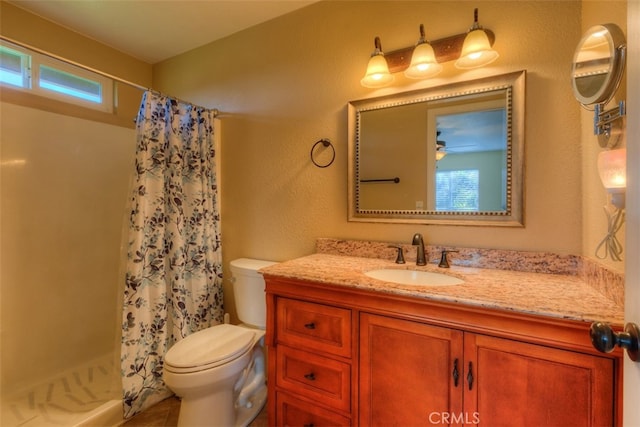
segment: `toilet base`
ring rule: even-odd
[[[257,390],[253,396],[249,399],[250,405],[236,408],[231,412],[228,408],[233,408],[234,393],[230,392],[223,392],[201,399],[182,399],[178,421],[178,427],[245,427],[255,419],[266,404],[267,394],[267,387],[265,385]]]
[[[261,386],[250,399],[251,407],[241,407],[236,409],[236,427],[245,427],[253,421],[264,407],[267,399],[267,388],[265,384],[262,388]]]

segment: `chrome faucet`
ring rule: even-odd
[[[413,235],[412,244],[418,246],[417,250],[417,254],[416,265],[422,266],[426,265],[426,261],[424,243],[422,235],[418,233]]]

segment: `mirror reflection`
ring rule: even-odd
[[[386,97],[350,102],[350,221],[414,222],[423,223],[446,222],[460,224],[522,225],[521,214],[521,186],[522,118],[524,72]]]
[[[435,116],[436,136],[435,183],[434,196],[429,198],[427,209],[434,209],[438,211],[506,211],[507,171],[507,123],[506,108],[504,104],[506,96],[493,102],[482,102],[478,104],[496,104],[494,105],[477,105],[470,103],[465,107],[478,107],[467,112],[439,115]],[[480,183],[480,175],[484,179]],[[435,204],[431,203],[435,198]]]
[[[619,84],[624,64],[624,50],[625,44],[623,32],[614,24],[592,26],[582,38],[574,55],[572,77],[574,94],[579,102],[585,106],[600,103],[607,103],[613,95]]]

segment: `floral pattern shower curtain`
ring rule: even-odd
[[[135,179],[132,186],[124,296],[121,359],[125,418],[171,395],[162,380],[163,356],[172,344],[193,332],[222,322],[224,313],[222,296],[222,262],[220,242],[220,228],[214,156],[214,115],[212,111],[177,101],[152,91],[144,93],[137,121],[137,146]]]

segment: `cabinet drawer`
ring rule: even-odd
[[[278,426],[293,426],[297,427],[306,426],[320,427],[337,426],[351,426],[350,419],[333,412],[321,408],[316,405],[306,402],[300,400],[283,393],[277,393],[276,401],[277,421]]]
[[[276,304],[277,320],[276,318],[277,341],[294,347],[320,351],[345,357],[351,357],[351,310],[284,298],[278,298]]]
[[[351,405],[351,368],[350,364],[303,351],[294,349],[284,346],[279,346],[277,354],[277,373],[276,382],[279,387],[290,391],[297,395],[305,396],[330,407],[349,412]]]

